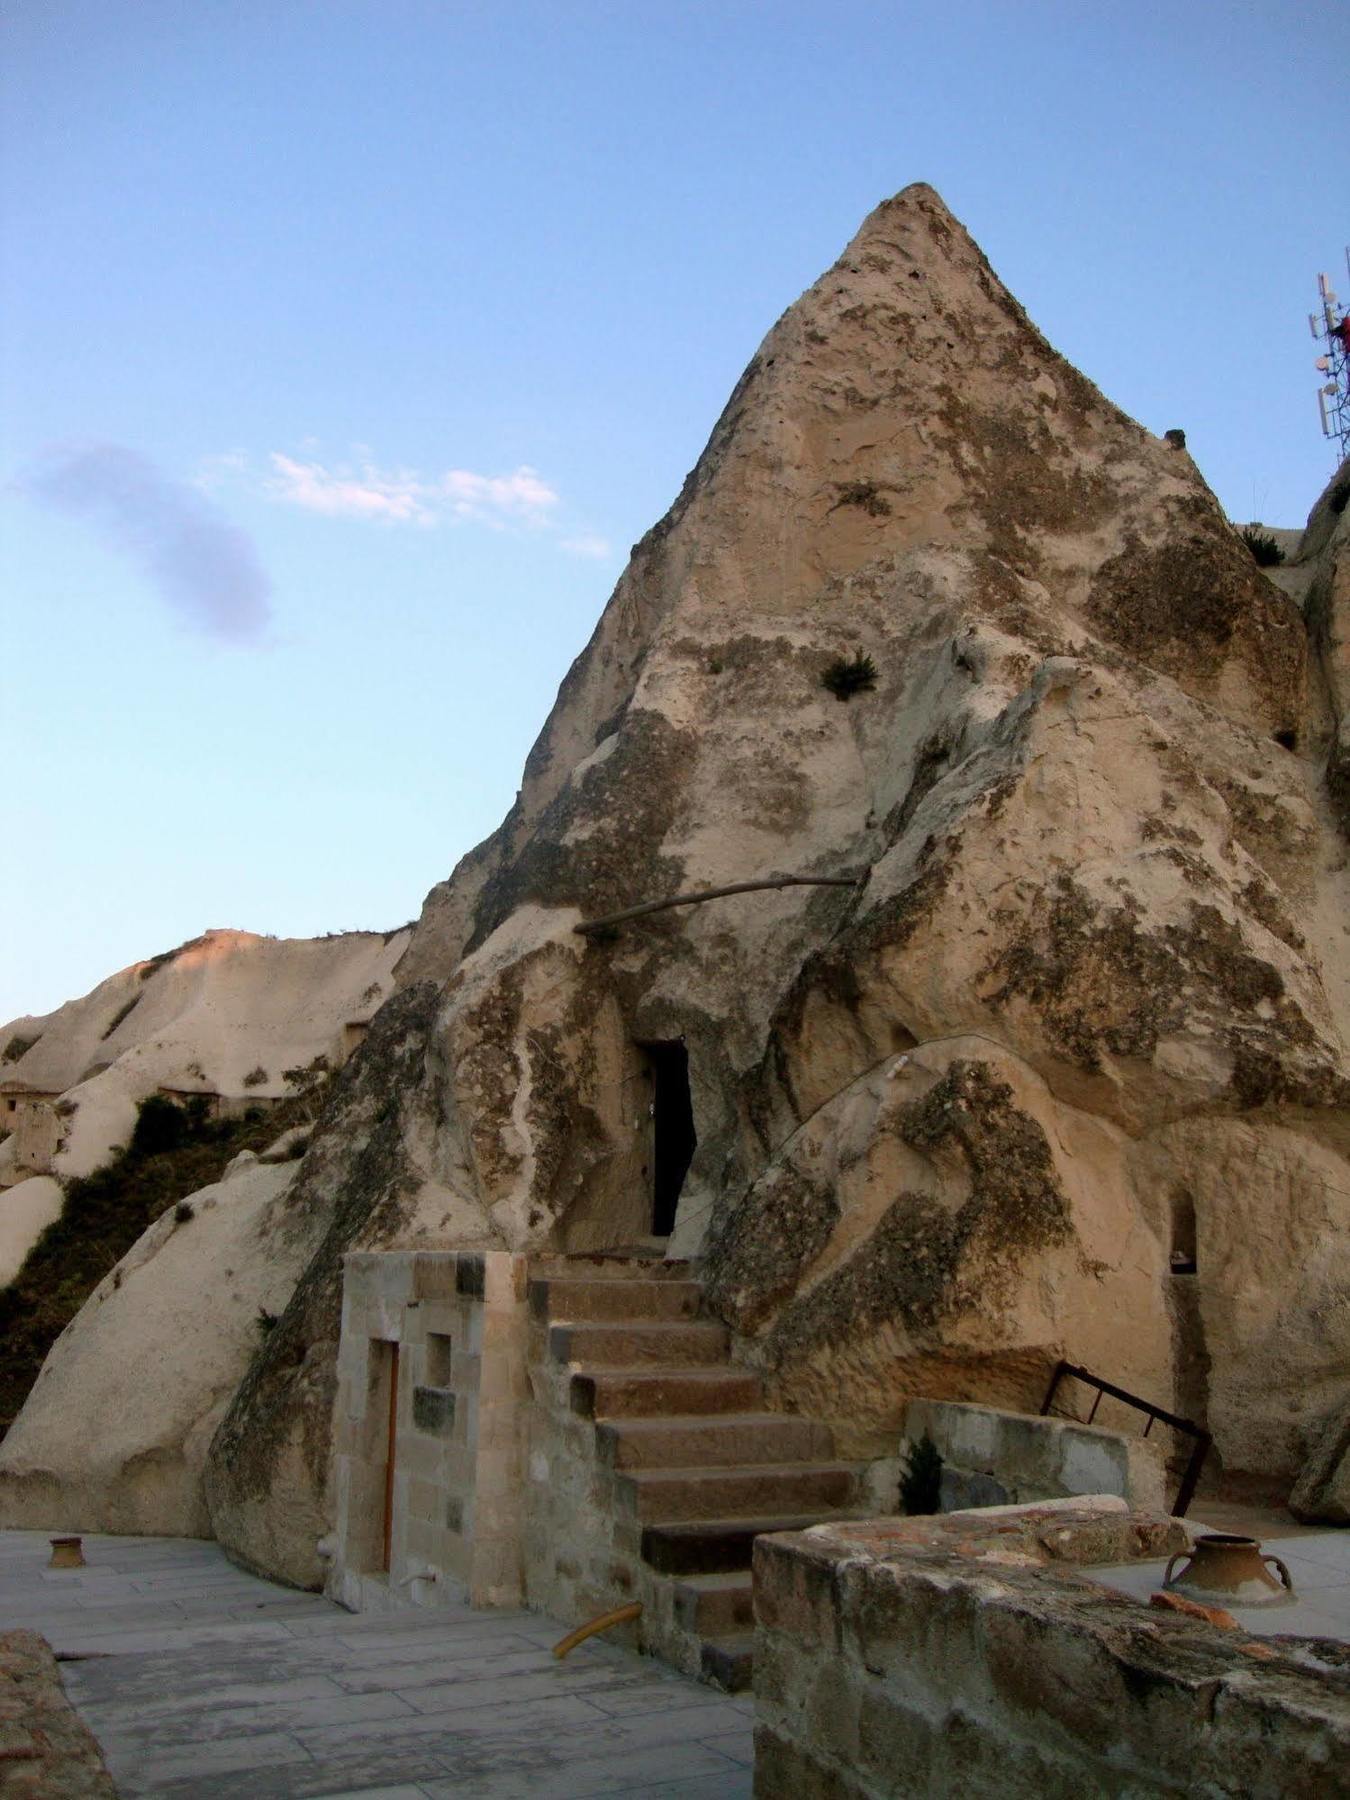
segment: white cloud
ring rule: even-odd
[[[498,531],[521,529],[543,532],[564,554],[601,562],[613,556],[611,541],[570,518],[559,491],[536,468],[524,463],[505,473],[489,474],[460,467],[429,473],[413,468],[380,466],[365,445],[352,445],[345,460],[323,458],[318,439],[305,437],[296,456],[275,450],[267,455],[262,470],[239,450],[206,458],[194,482],[204,493],[228,486],[324,517],[393,525],[472,524]]]
[[[412,471],[384,472],[367,462],[357,472],[346,468],[330,469],[317,462],[300,462],[276,452],[269,458],[274,473],[264,486],[271,497],[327,516],[383,520],[387,522],[430,522],[435,515],[434,508],[426,503],[427,487]]]
[[[487,477],[465,470],[449,470],[440,479],[440,488],[456,516],[475,518],[501,514],[538,522],[560,503],[558,494],[529,465],[522,465],[508,476]]]
[[[612,547],[609,540],[597,534],[583,534],[561,539],[560,546],[564,551],[579,557],[596,560],[607,560],[612,554]]]
[[[559,495],[535,470],[524,464],[508,474],[488,475],[456,468],[430,478],[413,469],[385,470],[369,460],[330,467],[319,461],[303,461],[275,452],[269,457],[272,473],[264,489],[274,499],[324,515],[397,523],[431,524],[441,517],[496,526],[512,523],[544,525],[560,502]]]

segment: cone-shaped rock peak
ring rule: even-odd
[[[777,322],[747,368],[669,514],[641,540],[536,743],[512,814],[430,897],[399,975],[405,989],[378,1017],[300,1171],[291,1212],[324,1242],[218,1434],[207,1480],[216,1530],[248,1559],[311,1580],[325,1494],[342,1252],[397,1244],[583,1251],[634,1243],[653,1231],[655,1071],[686,1065],[696,1141],[679,1196],[671,1248],[700,1259],[708,1295],[779,1402],[828,1420],[850,1454],[892,1446],[908,1393],[1035,1406],[1060,1355],[1208,1424],[1227,1468],[1291,1476],[1350,1343],[1334,1331],[1350,1234],[1345,1034],[1350,1022],[1346,873],[1323,778],[1331,703],[1306,677],[1306,627],[1297,606],[1259,571],[1185,452],[1130,421],[1048,345],[931,188],[915,185],[875,209],[841,258]],[[590,935],[577,926],[636,905],[786,875],[854,881],[723,895]],[[1171,1259],[1198,1255],[1204,1285],[1182,1294]]]

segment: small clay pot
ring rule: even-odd
[[[1199,1536],[1189,1553],[1179,1552],[1169,1560],[1163,1583],[1164,1589],[1176,1589],[1193,1599],[1230,1608],[1290,1604],[1297,1598],[1287,1566],[1278,1556],[1262,1552],[1259,1541],[1250,1537],[1218,1533]],[[1188,1553],[1191,1559],[1180,1575],[1173,1579],[1172,1569]],[[1279,1575],[1278,1581],[1265,1565],[1273,1564]]]
[[[85,1567],[85,1559],[82,1552],[82,1540],[80,1536],[59,1536],[50,1538],[52,1549],[48,1567],[54,1569],[65,1569]]]

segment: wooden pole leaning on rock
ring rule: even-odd
[[[799,886],[859,887],[866,879],[865,875],[838,877],[813,877],[783,876],[726,885],[648,902],[596,919],[579,923],[573,928],[575,932],[584,935],[592,934],[637,918],[672,908],[692,905],[734,894]]]

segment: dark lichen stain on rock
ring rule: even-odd
[[[752,1331],[793,1293],[802,1274],[827,1243],[840,1217],[839,1204],[829,1186],[789,1164],[751,1192],[710,1231],[704,1254],[706,1292],[712,1308],[738,1330]]]
[[[533,1219],[537,1227],[546,1216],[561,1225],[568,1208],[583,1208],[586,1177],[614,1151],[598,1116],[585,1097],[593,1093],[596,1078],[594,1043],[583,1027],[588,995],[576,1000],[563,1024],[531,1027],[526,1036],[529,1082],[525,1113],[535,1153],[529,1196],[537,1209]],[[579,1061],[569,1061],[562,1046],[570,1042],[576,1046]]]
[[[531,903],[551,907],[583,906],[592,914],[615,910],[677,890],[683,870],[677,859],[661,855],[697,745],[694,733],[676,728],[658,713],[630,710],[611,754],[565,786],[545,810],[525,845],[485,883],[475,911],[475,924],[466,954],[479,946],[518,907]],[[574,825],[588,828],[576,842],[565,842]]]
[[[1139,929],[1137,901],[1126,891],[1122,906],[1105,910],[1065,874],[1052,891],[1038,898],[1030,928],[1014,939],[982,973],[986,1001],[1000,1009],[1019,996],[1039,1011],[1049,1041],[1068,1059],[1090,1073],[1101,1070],[1103,1051],[1119,1057],[1151,1057],[1161,1038],[1182,1030],[1217,1029],[1220,1021],[1237,1016],[1240,1039],[1267,1039],[1287,1047],[1312,1043],[1313,1031],[1299,1008],[1288,999],[1280,971],[1250,952],[1237,925],[1211,905],[1191,903],[1189,921],[1151,933]]]
[[[1160,542],[1146,545],[1137,538],[1123,551],[1102,563],[1092,580],[1085,613],[1104,637],[1133,657],[1182,681],[1195,680],[1204,691],[1220,678],[1231,655],[1239,655],[1272,723],[1285,728],[1295,722],[1300,705],[1306,637],[1296,611],[1286,597],[1261,576],[1245,549],[1204,501],[1181,503],[1170,534]]]
[[[910,1192],[898,1196],[867,1240],[841,1266],[780,1316],[767,1339],[768,1360],[780,1369],[822,1345],[864,1337],[886,1322],[897,1321],[918,1338],[932,1331],[944,1317],[982,1305],[995,1284],[1012,1272],[1026,1255],[1067,1242],[1072,1230],[1068,1205],[1060,1187],[1045,1134],[1037,1122],[1015,1105],[1012,1089],[980,1061],[956,1061],[924,1096],[899,1111],[893,1128],[897,1136],[919,1152],[957,1147],[969,1173],[969,1195],[954,1212],[926,1193]]]

